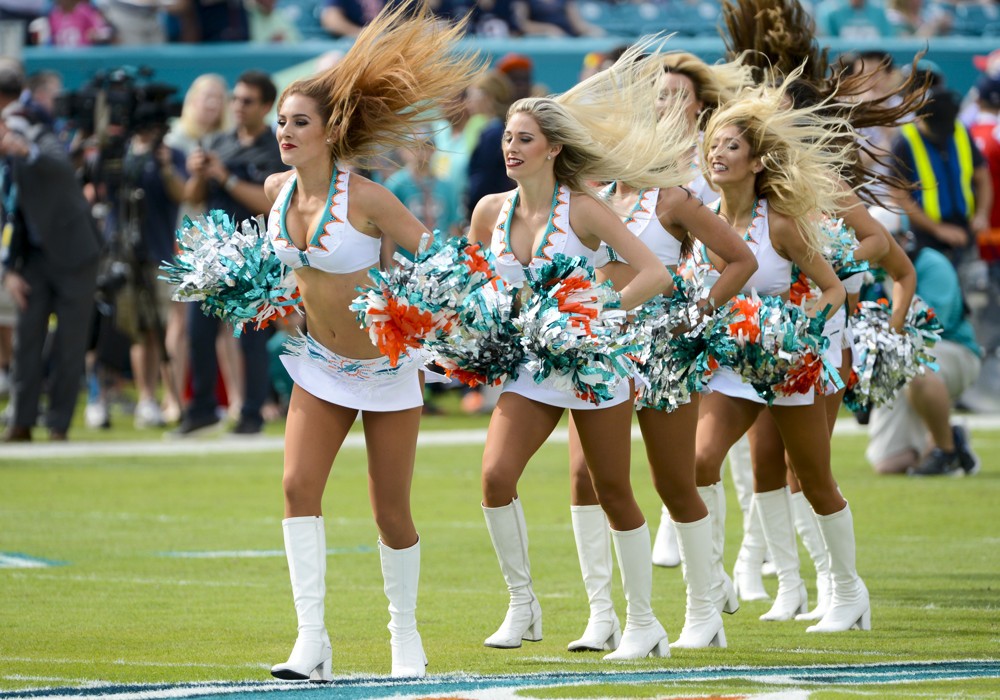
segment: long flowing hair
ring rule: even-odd
[[[415,132],[426,131],[442,116],[441,106],[452,102],[485,68],[477,54],[456,52],[457,46],[465,31],[464,20],[450,27],[443,27],[430,9],[426,0],[406,0],[398,5],[388,5],[360,34],[353,45],[339,62],[319,75],[295,81],[283,91],[278,106],[290,95],[299,94],[315,99],[325,123],[332,160],[362,164],[396,147],[407,147]]]
[[[692,82],[695,92],[695,98],[704,105],[699,119],[703,124],[715,109],[731,100],[742,89],[754,83],[752,67],[743,63],[743,56],[738,56],[732,60],[723,63],[709,64],[693,54],[681,50],[664,53],[661,60],[664,71],[685,76]]]
[[[520,99],[511,106],[507,118],[519,113],[526,113],[533,117],[550,144],[563,146],[553,161],[556,180],[569,187],[571,191],[595,195],[593,184],[620,180],[638,187],[670,187],[689,182],[695,135],[683,115],[683,105],[675,103],[661,119],[655,106],[663,67],[654,53],[664,40],[655,36],[640,42],[625,52],[613,66],[592,76],[560,95]]]
[[[797,69],[801,73],[796,85],[790,87],[789,94],[796,107],[823,105],[824,112],[832,118],[847,118],[856,130],[877,127],[894,127],[910,120],[926,101],[929,83],[916,68],[921,52],[914,57],[910,75],[892,91],[880,98],[860,100],[860,96],[870,89],[873,77],[869,74],[849,75],[843,66],[831,69],[826,48],[821,49],[815,38],[815,24],[812,17],[797,0],[724,0],[722,8],[723,20],[728,35],[724,37],[729,57],[739,56],[752,67],[757,82],[778,82]],[[859,138],[843,163],[842,176],[867,203],[880,204],[877,190],[886,188],[912,189],[913,185],[889,174],[894,170],[890,155],[869,145],[867,139]]]
[[[713,114],[706,127],[702,148],[702,163],[708,163],[711,145],[722,128],[735,125],[750,145],[751,157],[760,157],[764,169],[756,175],[755,190],[758,195],[766,197],[770,208],[793,219],[811,249],[821,252],[823,239],[818,220],[818,214],[829,214],[841,210],[851,193],[842,186],[840,166],[849,153],[856,134],[847,118],[829,116],[826,103],[796,108],[788,107],[786,95],[791,83],[799,77],[796,71],[777,86],[763,85],[748,89]]]

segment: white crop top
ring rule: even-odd
[[[494,265],[497,272],[505,281],[513,285],[518,285],[526,280],[525,269],[534,268],[551,261],[554,256],[559,253],[571,257],[583,256],[592,266],[597,252],[585,246],[576,235],[570,224],[570,202],[571,194],[568,188],[557,184],[553,194],[552,208],[546,230],[540,243],[527,266],[523,266],[515,256],[510,245],[510,227],[519,197],[519,190],[512,191],[504,202],[492,235],[490,249],[495,257]]]
[[[743,238],[757,260],[758,268],[745,284],[741,291],[748,294],[753,288],[761,295],[781,295],[789,291],[791,280],[792,262],[780,256],[770,242],[767,199],[760,197],[756,201],[754,214]],[[716,214],[719,210],[721,200],[715,207]]]
[[[268,218],[268,233],[275,252],[282,262],[292,268],[312,267],[325,272],[337,274],[346,274],[370,268],[378,264],[380,257],[381,239],[366,235],[356,230],[347,219],[348,201],[349,171],[336,169],[331,182],[327,208],[316,230],[308,240],[305,251],[297,248],[288,235],[285,221],[296,184],[296,175],[290,176],[278,194]]]
[[[630,213],[623,221],[627,228],[649,248],[665,266],[676,267],[679,262],[682,243],[663,227],[656,213],[660,188],[652,188],[640,191],[638,200]],[[604,192],[608,195],[613,193],[615,185],[611,184]],[[623,262],[628,262],[616,253],[614,258]]]

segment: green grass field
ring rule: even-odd
[[[282,546],[281,452],[170,456],[13,458],[0,452],[0,550],[59,563],[47,568],[0,568],[0,696],[9,691],[106,681],[118,683],[174,683],[213,680],[266,680],[270,664],[285,660],[295,636],[295,621]],[[985,467],[976,478],[916,480],[875,476],[863,460],[864,436],[838,436],[834,443],[835,472],[856,516],[859,568],[873,596],[873,632],[807,636],[804,623],[766,623],[756,620],[768,604],[750,603],[725,620],[729,649],[675,651],[672,658],[611,665],[595,654],[570,654],[564,648],[586,625],[587,608],[570,527],[565,444],[547,444],[529,466],[520,488],[529,526],[534,580],[544,611],[544,641],[507,652],[481,646],[503,618],[507,595],[479,508],[480,445],[421,446],[413,491],[414,512],[424,548],[418,618],[432,673],[464,672],[477,674],[674,669],[708,666],[762,666],[1000,658],[1000,530],[995,523],[1000,493],[1000,430],[980,430],[972,438]],[[334,644],[335,675],[389,673],[388,619],[367,495],[363,449],[347,449],[336,464],[325,495],[329,557],[326,620]],[[589,684],[521,691],[525,697],[642,697],[732,695],[773,690],[773,684],[730,680],[698,683]],[[886,686],[814,687],[809,697],[1000,697],[1000,682],[995,678]],[[655,569],[653,608],[673,639],[683,623],[684,591],[680,569]],[[655,529],[659,509],[638,442],[633,449],[633,479],[640,502]],[[730,569],[741,537],[739,509],[730,489],[726,561]],[[426,430],[485,427],[485,417],[427,418]],[[146,438],[160,444],[157,432],[120,429],[103,439]],[[803,550],[803,570],[813,595],[811,567]],[[616,608],[624,616],[624,600],[616,577]],[[92,434],[78,429],[71,436],[81,442]],[[765,579],[773,594],[777,581]]]

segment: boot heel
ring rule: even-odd
[[[739,598],[736,591],[734,583],[727,577],[723,588],[725,597],[721,612],[728,614],[735,614],[739,609],[740,605]]]
[[[723,648],[727,647],[726,637],[725,636],[724,629],[720,628],[719,630],[709,643],[708,646],[710,647]]]
[[[332,682],[333,678],[332,671],[332,658],[327,658],[309,674],[309,681],[315,683],[327,683]]]
[[[808,601],[808,595],[806,587],[804,583],[803,583],[800,590],[800,597],[801,603],[799,607],[795,612],[795,615],[806,614],[809,612]]]
[[[871,631],[871,609],[870,607],[864,611],[854,626],[861,631]]]
[[[667,638],[664,638],[655,645],[649,654],[650,657],[659,658],[670,658],[670,651]]]
[[[617,649],[621,641],[622,634],[619,626],[617,624],[612,632],[611,636],[608,639],[605,644],[605,649],[612,651]]]
[[[526,641],[537,642],[542,640],[542,622],[540,614],[529,626],[522,636],[522,639]]]

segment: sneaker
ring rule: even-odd
[[[241,416],[230,432],[235,435],[256,435],[262,433],[262,421],[248,418]]]
[[[965,474],[970,476],[978,473],[981,466],[980,458],[973,452],[970,445],[967,431],[965,427],[960,425],[952,425],[953,440],[959,463]]]
[[[221,421],[217,416],[213,415],[212,416],[199,419],[193,419],[187,416],[184,416],[179,426],[173,430],[167,432],[165,436],[169,438],[186,438],[195,436],[202,433],[210,431],[221,426]]]
[[[934,448],[919,466],[908,470],[908,475],[917,477],[932,476],[952,476],[957,477],[964,476],[964,472],[960,464],[957,452],[948,453],[938,448]]]
[[[135,407],[134,416],[134,425],[136,429],[155,428],[165,427],[165,422],[156,400],[146,400],[140,400]]]
[[[92,403],[88,403],[85,408],[85,424],[88,428],[95,429],[108,429],[111,427],[107,405],[102,402],[96,402]]]

